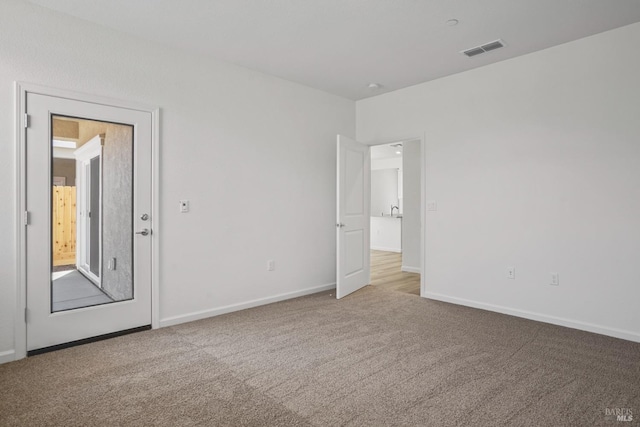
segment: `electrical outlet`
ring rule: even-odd
[[[190,207],[189,200],[180,200],[179,205],[180,209],[180,213],[185,213],[189,212]]]
[[[551,280],[550,285],[557,286],[559,286],[559,273],[555,272],[552,272],[551,275]]]
[[[515,267],[508,267],[507,270],[507,278],[511,279],[515,279]]]
[[[274,271],[275,269],[275,261],[273,260],[268,260],[267,263],[267,271]]]

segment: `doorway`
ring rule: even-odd
[[[340,299],[372,283],[371,258],[372,240],[377,236],[372,236],[372,219],[378,216],[382,219],[386,216],[397,230],[396,251],[402,253],[399,264],[401,273],[419,274],[412,279],[418,282],[419,296],[425,294],[424,262],[424,229],[423,212],[425,212],[424,181],[425,173],[424,138],[411,138],[399,142],[367,145],[342,135],[337,135],[337,151],[336,238],[336,298]],[[394,194],[389,198],[382,198],[382,203],[372,202],[371,182],[373,178],[371,171],[372,156],[370,151],[378,145],[396,146],[385,149],[404,152],[411,170],[410,177],[405,181],[404,175],[399,175],[397,166],[387,167],[387,174],[392,179],[386,184]],[[402,227],[400,221],[404,218],[409,213],[406,226]],[[403,250],[402,239],[406,242],[407,247],[413,250]],[[400,213],[400,205],[406,213]],[[378,247],[382,249],[388,251],[389,247]],[[411,293],[415,293],[414,287]]]
[[[370,150],[371,160],[371,204],[370,233],[371,285],[390,290],[416,295],[420,295],[420,237],[421,233],[420,218],[421,195],[420,190],[421,168],[420,155],[421,141],[417,139],[372,146]]]
[[[33,353],[124,331],[148,327],[152,322],[151,292],[152,284],[152,221],[154,217],[152,210],[153,112],[95,101],[82,96],[59,96],[46,89],[21,87],[20,92],[20,109],[24,111],[24,134],[21,139],[21,205],[24,209],[25,228],[21,253],[22,286],[19,301],[24,303],[25,311],[24,333],[26,352]]]

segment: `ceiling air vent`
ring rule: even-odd
[[[473,57],[493,50],[504,47],[504,43],[500,39],[492,42],[476,47],[465,50],[460,53],[462,53],[469,57]]]

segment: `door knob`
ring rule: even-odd
[[[150,234],[150,230],[145,228],[145,229],[142,230],[135,233],[135,234],[139,234],[143,236],[146,236]]]
[[[339,228],[345,227],[344,226],[346,225],[342,223],[339,223],[335,225]]]
[[[140,216],[140,218],[141,220],[146,221],[149,219],[149,215],[146,213],[145,213]]]

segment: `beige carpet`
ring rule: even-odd
[[[640,344],[463,307],[430,301],[402,293],[368,287],[339,302],[328,292],[174,327],[143,332],[0,365],[0,426],[148,426],[283,426],[287,425],[341,426],[497,426],[501,425],[542,426],[636,425],[640,419]],[[622,423],[606,418],[606,408],[630,408],[635,421]]]

